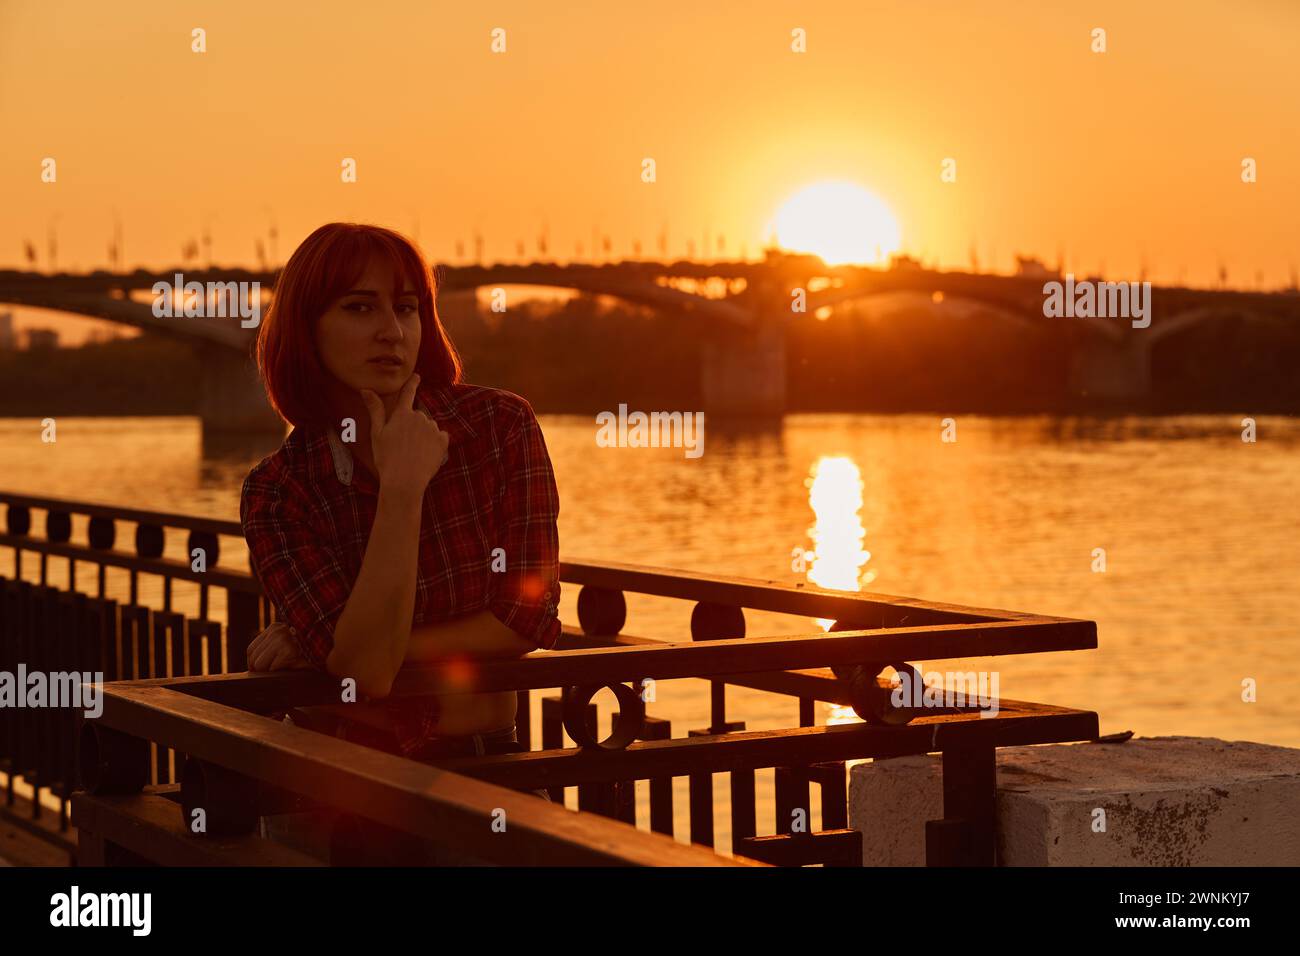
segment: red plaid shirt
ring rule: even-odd
[[[431,386],[420,385],[416,398],[450,437],[448,459],[424,491],[413,624],[435,623],[485,610],[539,648],[552,648],[559,634],[558,492],[541,430],[529,402],[509,391],[467,384]],[[303,656],[321,670],[333,645],[333,632],[359,573],[378,505],[378,485],[366,469],[354,469],[351,450],[333,428],[294,428],[279,450],[253,468],[242,486],[241,521],[253,569],[280,618],[295,629]],[[433,735],[436,707],[428,698],[386,701],[402,754],[411,753]]]

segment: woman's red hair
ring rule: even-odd
[[[321,363],[316,344],[316,324],[321,315],[360,278],[372,255],[382,255],[417,290],[422,339],[415,369],[421,376],[422,387],[462,382],[463,365],[436,312],[436,279],[420,251],[409,239],[387,228],[363,224],[334,222],[319,227],[296,248],[276,281],[273,297],[256,339],[256,360],[272,407],[294,427],[327,423],[333,413],[323,403],[329,374]]]

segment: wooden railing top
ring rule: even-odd
[[[726,857],[592,813],[578,813],[533,796],[192,696],[154,682],[118,682],[104,685],[102,723],[107,727],[170,747],[292,792],[323,799],[337,807],[415,835],[437,834],[438,841],[454,850],[498,862],[520,865],[743,866],[761,864]],[[490,825],[497,810],[505,811],[506,831],[498,832]]]
[[[624,749],[593,753],[577,748],[455,758],[440,762],[439,766],[498,783],[534,788],[650,777],[683,776],[704,771],[759,769],[777,766],[801,766],[866,758],[885,758],[980,746],[1009,747],[1095,739],[1099,732],[1096,712],[1001,698],[996,716],[981,715],[975,708],[937,710],[901,726],[884,727],[863,722],[757,731],[741,731],[634,742]]]
[[[561,562],[561,580],[569,583],[781,613],[857,621],[859,617],[871,622],[879,613],[886,613],[899,624],[954,623],[1041,618],[1024,612],[962,606],[870,592],[836,591],[801,582],[796,583],[620,563],[570,560]]]
[[[730,675],[761,674],[864,663],[909,662],[1095,648],[1098,644],[1094,622],[1043,618],[976,624],[954,624],[692,642],[640,641],[634,644],[555,651],[537,651],[515,660],[459,660],[402,669],[392,687],[392,697],[517,690],[691,678],[723,678]],[[271,709],[339,702],[339,679],[310,670],[160,679],[151,683],[246,709]]]

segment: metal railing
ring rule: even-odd
[[[101,781],[124,777],[155,814],[200,809],[215,831],[245,833],[258,816],[293,807],[325,807],[500,861],[630,862],[670,858],[633,841],[608,858],[598,850],[642,817],[654,835],[674,833],[673,777],[688,779],[687,824],[692,844],[714,846],[715,774],[727,775],[733,852],[775,863],[860,863],[862,834],[848,828],[846,760],[943,752],[945,817],[927,826],[927,853],[934,863],[994,863],[994,755],[997,747],[1095,738],[1098,718],[1091,712],[1004,700],[992,719],[966,707],[903,712],[889,704],[888,684],[876,676],[888,665],[902,670],[915,661],[1094,648],[1097,630],[1092,622],[629,565],[562,562],[561,582],[579,585],[578,628],[565,627],[556,648],[517,660],[405,669],[393,686],[393,696],[499,691],[518,693],[520,740],[531,743],[531,693],[559,688],[541,700],[540,751],[451,760],[429,767],[272,719],[287,708],[339,703],[339,681],[315,672],[245,674],[244,647],[274,614],[250,573],[215,566],[220,535],[240,536],[238,523],[0,493],[9,513],[0,545],[14,548],[17,574],[0,585],[0,670],[22,661],[28,669],[104,671],[104,714],[84,727],[93,794],[79,795],[78,826],[110,845],[103,822],[128,811]],[[0,713],[0,768],[32,784],[66,803],[74,785],[77,712]],[[674,737],[670,722],[646,714],[645,683],[681,678],[710,682],[710,725]],[[627,592],[694,602],[689,644],[624,635]],[[729,685],[794,698],[791,727],[752,732],[726,712]],[[833,632],[745,638],[745,608],[836,620]],[[775,833],[757,835],[755,771],[775,769]],[[66,559],[73,588],[81,561],[97,566],[96,593],[79,594],[49,583],[50,558]],[[619,700],[610,738],[598,740],[593,696],[608,686]],[[851,705],[865,723],[815,727],[816,701]],[[573,814],[515,790],[544,788],[558,798],[576,787],[580,823],[557,828]],[[140,576],[162,579],[162,608],[139,605]],[[485,838],[484,821],[494,808],[506,809],[510,839]],[[105,568],[129,572],[128,601],[106,595]],[[163,557],[166,529],[185,534],[190,562]],[[134,553],[114,549],[118,521],[136,524]],[[194,583],[190,616],[176,609],[175,580]],[[39,581],[21,581],[24,552],[40,559]],[[811,787],[819,789],[822,830],[811,832]],[[88,517],[84,544],[71,542],[72,514]],[[183,832],[165,837],[173,856],[196,839]],[[32,535],[31,509],[45,511],[46,536]],[[650,781],[644,806],[637,808],[637,780]],[[211,616],[220,604],[227,610],[225,628]]]

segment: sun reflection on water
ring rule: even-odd
[[[834,590],[858,591],[875,579],[875,571],[863,569],[872,556],[863,547],[866,531],[861,522],[864,485],[858,465],[849,456],[824,456],[815,462],[805,483],[809,490],[809,504],[815,516],[814,524],[807,529],[814,547],[804,555],[807,565],[806,578],[818,586]],[[833,704],[827,719],[827,725],[861,722],[850,706]],[[826,631],[834,622],[829,619],[816,619],[817,625]]]

